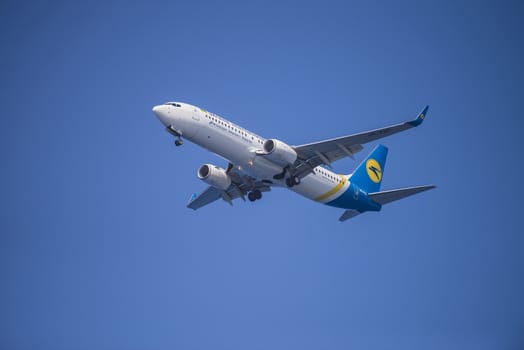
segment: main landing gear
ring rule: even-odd
[[[300,177],[296,176],[297,175],[293,175],[285,179],[285,181],[286,185],[291,188],[292,187],[300,184],[301,180]],[[286,175],[286,174],[290,174],[291,175],[292,173],[289,166],[286,166],[281,173],[279,173],[273,176],[274,179],[279,180],[283,179]]]
[[[252,202],[257,201],[255,200],[260,200],[262,198],[262,194],[260,190],[255,190],[248,193],[248,199]]]
[[[179,137],[180,138],[176,139],[174,143],[176,144],[174,145],[178,147],[181,146],[183,144],[183,140]]]
[[[297,176],[290,176],[292,177],[287,178],[285,182],[286,182],[286,185],[290,188],[296,185],[299,185],[301,181],[299,177]]]

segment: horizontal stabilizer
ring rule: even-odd
[[[425,191],[432,189],[436,187],[435,185],[426,185],[422,186],[419,186],[407,188],[391,190],[372,193],[367,194],[372,200],[381,205],[383,205],[406,197]]]
[[[348,210],[347,209],[339,219],[339,221],[343,222],[360,214],[361,214],[359,211],[351,209]]]

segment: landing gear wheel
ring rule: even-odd
[[[286,179],[286,185],[291,188],[292,187],[296,185],[299,185],[301,181],[299,177],[297,176],[293,176]]]
[[[249,192],[248,195],[248,199],[252,202],[256,201],[257,198],[256,197],[254,192]]]
[[[260,200],[262,198],[262,194],[260,190],[255,190],[252,192],[256,200]]]
[[[177,139],[176,141],[175,139],[175,146],[179,147],[180,146],[184,143],[183,142],[181,139]]]

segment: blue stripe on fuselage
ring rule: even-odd
[[[354,209],[360,212],[371,211],[380,211],[381,205],[375,202],[363,191],[359,187],[352,183],[351,183],[347,190],[341,195],[337,198],[324,204],[331,206],[346,209]]]

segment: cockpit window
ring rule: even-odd
[[[177,103],[173,102],[168,102],[164,104],[166,105],[170,105],[176,107],[181,107],[181,105]]]

